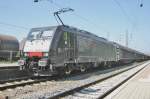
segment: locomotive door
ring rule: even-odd
[[[118,45],[116,43],[115,47],[116,45],[116,60],[119,61],[120,59],[120,50]]]
[[[73,61],[75,59],[76,55],[76,34],[75,33],[65,32],[64,33],[64,38],[65,52],[65,59],[68,61]]]

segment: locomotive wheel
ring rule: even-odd
[[[85,72],[86,71],[86,67],[84,66],[80,66],[80,70],[81,72]]]
[[[67,67],[65,69],[65,74],[67,75],[71,74],[71,70],[72,72],[71,68]]]

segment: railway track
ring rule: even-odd
[[[6,90],[6,89],[18,87],[22,86],[29,85],[36,83],[42,82],[50,80],[48,77],[48,80],[45,76],[44,79],[42,79],[39,77],[27,76],[29,77],[23,77],[12,79],[4,80],[0,80],[0,91]],[[61,79],[66,79],[70,77],[72,77],[77,75],[75,74],[71,75],[69,77],[67,76],[66,76]],[[52,78],[56,80],[56,78],[52,77],[51,78],[52,81]],[[86,74],[84,73],[86,72],[82,73],[82,74]],[[92,71],[90,72],[95,72],[93,71]]]
[[[17,79],[10,81],[12,80],[8,81],[4,82],[6,83],[0,84],[0,91],[7,90],[5,89],[10,89],[22,86],[34,84],[47,81],[54,79],[54,77],[49,78],[47,77],[40,78],[38,77],[27,77],[23,78]]]
[[[149,64],[150,62],[148,63],[143,65],[139,67],[131,68],[128,69],[117,73],[102,79],[86,84],[82,85],[79,87],[71,89],[72,90],[65,91],[61,93],[48,98],[49,99],[59,99],[57,98],[66,99],[101,99],[103,98],[113,91],[128,80],[139,72]]]
[[[19,66],[2,66],[4,67],[0,67],[0,71],[4,70],[13,69],[19,69]]]
[[[25,76],[23,77],[17,77],[13,79],[1,80],[0,81],[0,86],[2,84],[9,83],[17,81],[26,80],[34,78],[30,76]]]
[[[136,64],[133,66],[121,67],[117,67],[112,69],[100,71],[97,72],[84,74],[67,77],[56,79],[58,80],[46,79],[34,80],[30,79],[25,81],[19,82],[8,83],[0,86],[1,93],[3,93],[5,97],[6,96],[10,97],[12,99],[17,99],[15,98],[23,99],[21,98],[28,99],[34,99],[41,98],[45,99],[49,98],[52,99],[56,98],[65,97],[65,98],[69,96],[75,92],[73,91],[79,91],[86,87],[88,87],[92,85],[107,79],[119,74],[119,73],[124,72],[141,64],[142,64],[141,62],[140,64]]]

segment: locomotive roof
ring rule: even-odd
[[[0,34],[0,40],[1,40],[14,41],[18,41],[16,37],[8,35]]]
[[[84,30],[81,30],[77,28],[71,26],[67,26],[63,27],[65,26],[59,26],[61,27],[65,30],[68,31],[80,34],[80,35],[92,38],[98,41],[105,42],[105,43],[109,43],[111,42],[106,39],[102,37],[100,37],[94,34]]]
[[[64,25],[66,26],[60,25],[56,26],[50,26],[42,27],[32,28],[31,31],[40,30],[51,29],[56,28],[60,28],[67,31],[77,33],[81,35],[85,36],[96,39],[96,40],[109,43],[109,42],[111,42],[106,39],[102,37],[98,37],[98,36],[94,34],[84,30],[81,30],[77,28],[70,26]]]
[[[45,27],[41,27],[31,28],[31,32],[33,30],[43,30],[56,28],[59,26],[47,26]]]
[[[114,44],[118,45],[119,47],[129,51],[136,52],[136,53],[146,55],[146,54],[138,51],[130,48],[122,45],[115,42],[111,42]]]
[[[77,28],[70,26],[64,25],[66,26],[60,25],[56,25],[58,26],[48,26],[44,27],[32,28],[31,31],[34,30],[44,30],[48,29],[59,28],[59,27],[63,29],[64,30],[71,32],[78,33],[78,34],[92,38],[94,38],[96,40],[101,41],[106,43],[115,44],[119,45],[120,47],[125,49],[129,51],[133,51],[139,53],[139,54],[143,54],[146,55],[143,53],[130,48],[126,47],[115,42],[109,41],[105,38],[101,37],[98,36],[94,34],[84,30],[81,30]]]

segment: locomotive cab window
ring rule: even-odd
[[[40,37],[41,32],[39,31],[34,31],[30,33],[28,37],[28,39],[36,39]]]
[[[55,30],[56,29],[48,29],[44,30],[32,30],[29,34],[28,38],[29,40],[40,39],[47,39],[52,37]]]

